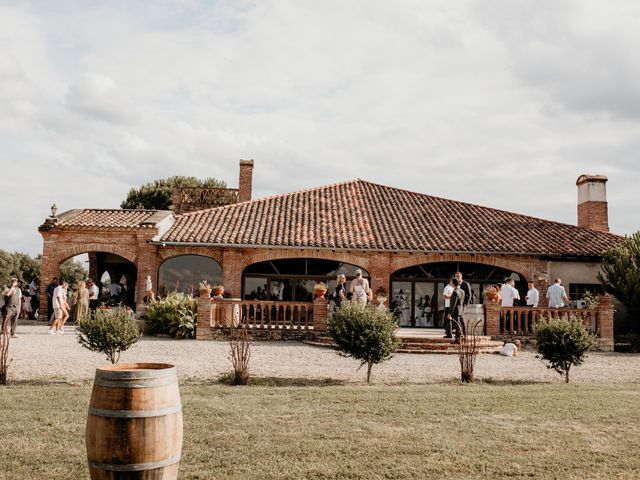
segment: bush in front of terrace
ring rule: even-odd
[[[363,307],[359,304],[351,301],[343,301],[340,308],[335,311],[333,315],[328,321],[328,331],[335,343],[340,354],[346,357],[350,357],[360,361],[360,367],[367,365],[367,383],[370,383],[372,366],[391,358],[392,354],[398,347],[400,343],[395,334],[397,327],[393,314],[387,309],[382,310],[371,306]]]
[[[145,332],[151,334],[161,334],[168,335],[175,338],[195,338],[195,330],[197,310],[197,303],[195,299],[190,296],[183,293],[173,292],[161,299],[151,302],[147,307],[144,314],[145,324]]]
[[[568,320],[560,318],[541,322],[534,328],[534,335],[537,345],[538,357],[548,362],[547,368],[552,369],[565,377],[565,382],[569,384],[569,371],[572,366],[582,364],[588,352],[596,343],[595,336],[588,331],[577,317],[573,316]]]
[[[77,335],[79,343],[89,350],[105,354],[112,364],[116,364],[122,351],[125,351],[136,343],[141,338],[141,333],[127,308],[118,307],[110,309],[98,309],[77,320]]]

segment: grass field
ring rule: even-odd
[[[180,479],[503,479],[523,478],[546,479],[640,479],[640,385],[616,386],[454,384],[391,386],[263,386],[237,387],[192,384],[181,386],[185,425]],[[88,479],[85,463],[84,428],[91,386],[23,384],[0,388],[1,432],[0,479]]]

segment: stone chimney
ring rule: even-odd
[[[578,221],[578,226],[598,231],[605,232],[609,232],[608,219],[608,205],[606,199],[606,183],[609,179],[605,176],[597,175],[581,175],[577,180],[576,184],[578,188],[578,203],[577,207]]]
[[[252,194],[252,176],[254,163],[253,160],[240,160],[239,167],[239,181],[238,202],[242,202],[251,200]]]

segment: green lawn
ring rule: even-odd
[[[452,384],[421,386],[269,386],[231,387],[220,385],[185,385],[181,387],[185,424],[181,479],[419,479],[436,478],[459,479],[640,479],[640,385],[617,386]],[[91,386],[47,385],[17,385],[0,388],[1,431],[0,479],[74,479],[89,478],[84,463],[84,427]]]

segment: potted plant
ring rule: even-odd
[[[387,301],[388,297],[388,293],[386,289],[382,286],[381,286],[376,289],[375,293],[376,301],[378,302],[378,306],[379,308],[383,308],[384,303]]]
[[[494,286],[489,286],[483,291],[483,295],[486,300],[493,302],[498,302],[500,297],[497,288]]]
[[[314,289],[317,300],[318,299],[324,298],[324,296],[327,292],[328,288],[326,284],[322,282],[321,282],[314,284]]]
[[[213,295],[216,297],[222,297],[222,296],[224,292],[224,286],[220,284],[216,284],[211,287],[213,291]]]
[[[199,284],[199,294],[201,298],[210,298],[211,296],[212,287],[210,286],[206,280],[202,280]]]

